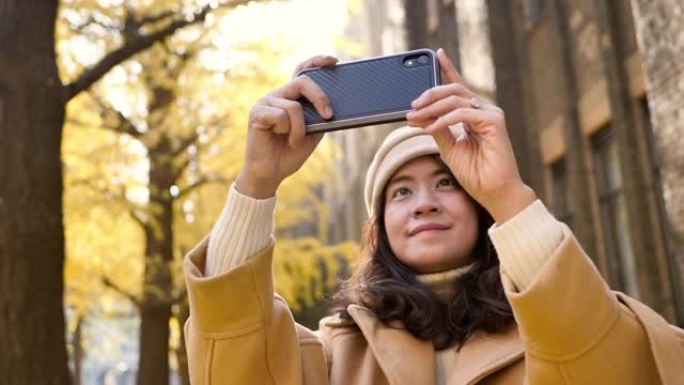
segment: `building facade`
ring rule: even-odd
[[[684,202],[666,204],[667,199],[663,192],[663,170],[675,166],[663,163],[663,146],[657,143],[651,110],[661,104],[647,87],[644,54],[637,41],[634,12],[629,2],[597,2],[586,0],[512,0],[503,18],[509,19],[507,28],[490,24],[491,38],[495,47],[502,45],[502,39],[513,45],[513,54],[495,50],[494,57],[503,67],[512,55],[517,59],[514,76],[497,79],[497,100],[507,113],[517,108],[525,112],[518,122],[516,135],[523,138],[526,154],[517,154],[525,168],[523,172],[559,218],[569,224],[612,288],[640,299],[673,322],[683,323],[681,264],[675,252],[672,223],[668,219],[668,211],[681,207]],[[512,101],[503,90],[518,87],[519,99]],[[511,37],[501,38],[501,32],[506,28]],[[672,131],[670,140],[681,140]],[[496,2],[490,1],[490,15]],[[680,48],[679,61],[684,60]]]
[[[506,112],[507,124],[523,179],[532,186],[555,215],[570,226],[611,287],[640,299],[674,323],[684,324],[684,242],[684,133],[681,110],[684,94],[684,40],[681,2],[666,1],[598,2],[587,0],[382,0],[365,2],[363,11],[349,29],[369,48],[368,56],[399,52],[404,48],[443,47],[456,59],[471,88],[496,101]],[[362,193],[365,172],[377,146],[392,127],[370,127],[333,134],[345,153],[340,165],[342,179],[338,185],[326,188],[326,196],[331,205],[331,240],[359,239],[365,216]]]

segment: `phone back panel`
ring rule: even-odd
[[[334,112],[334,118],[327,121],[321,118],[311,103],[304,99],[298,100],[302,102],[307,132],[319,132],[404,120],[405,113],[411,110],[410,103],[426,90],[439,84],[439,70],[434,52],[430,50],[417,50],[395,55],[344,63],[332,67],[318,68],[303,71],[298,75],[305,74],[314,80],[328,96]],[[426,53],[430,62],[410,67],[406,66],[404,62],[407,56],[414,56],[418,53]]]

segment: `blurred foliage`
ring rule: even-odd
[[[243,157],[248,113],[254,102],[272,89],[288,81],[292,71],[290,54],[297,43],[283,38],[273,38],[259,41],[230,39],[231,14],[238,11],[218,10],[203,25],[189,28],[114,68],[87,93],[81,94],[68,105],[62,152],[65,169],[65,191],[64,195],[67,256],[65,275],[71,332],[79,318],[93,313],[100,317],[121,316],[121,295],[102,284],[105,277],[135,298],[141,297],[145,235],[140,224],[153,216],[155,208],[150,202],[149,152],[163,136],[170,138],[172,147],[180,149],[187,138],[194,138],[193,142],[169,160],[183,173],[169,192],[174,198],[174,279],[177,291],[184,289],[180,271],[182,256],[208,232],[221,211],[228,186],[240,169]],[[342,156],[334,142],[326,138],[302,169],[283,184],[278,194],[276,230],[277,238],[274,267],[277,291],[290,303],[294,311],[318,301],[335,286],[342,265],[355,258],[357,247],[354,243],[331,245],[326,242],[328,212],[320,193],[322,185],[335,176],[335,164]],[[133,14],[162,16],[171,12],[191,12],[198,3],[165,0],[129,1],[64,0],[62,5],[57,30],[61,77],[68,81],[120,44],[125,37],[127,19]],[[155,86],[173,94],[173,99],[165,108],[155,109],[149,105],[155,98]],[[172,319],[173,333],[177,340],[179,323]],[[223,181],[219,183],[199,183],[205,181]],[[154,22],[145,28],[155,28]],[[347,44],[339,38],[339,45]]]

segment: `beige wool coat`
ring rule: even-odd
[[[192,313],[185,327],[191,382],[195,385],[431,385],[435,383],[434,351],[431,343],[416,339],[397,323],[389,325],[378,321],[368,309],[352,304],[348,310],[354,321],[344,321],[336,316],[324,318],[315,332],[295,323],[285,301],[274,294],[271,268],[273,245],[250,257],[247,263],[222,275],[208,278],[203,277],[207,243],[206,239],[186,256],[184,267]],[[564,225],[564,240],[545,263],[530,287],[519,293],[503,271],[502,278],[506,294],[513,308],[517,325],[504,333],[474,335],[464,343],[452,372],[447,375],[447,385],[483,384],[492,385],[600,384],[607,385],[684,384],[684,331],[668,324],[654,311],[626,295],[610,291],[568,228]]]

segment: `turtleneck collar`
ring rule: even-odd
[[[457,268],[441,272],[434,273],[420,274],[417,275],[417,279],[424,284],[441,299],[444,300],[448,298],[455,290],[454,281],[458,279],[468,272],[473,267],[474,263],[472,263],[467,265]]]

